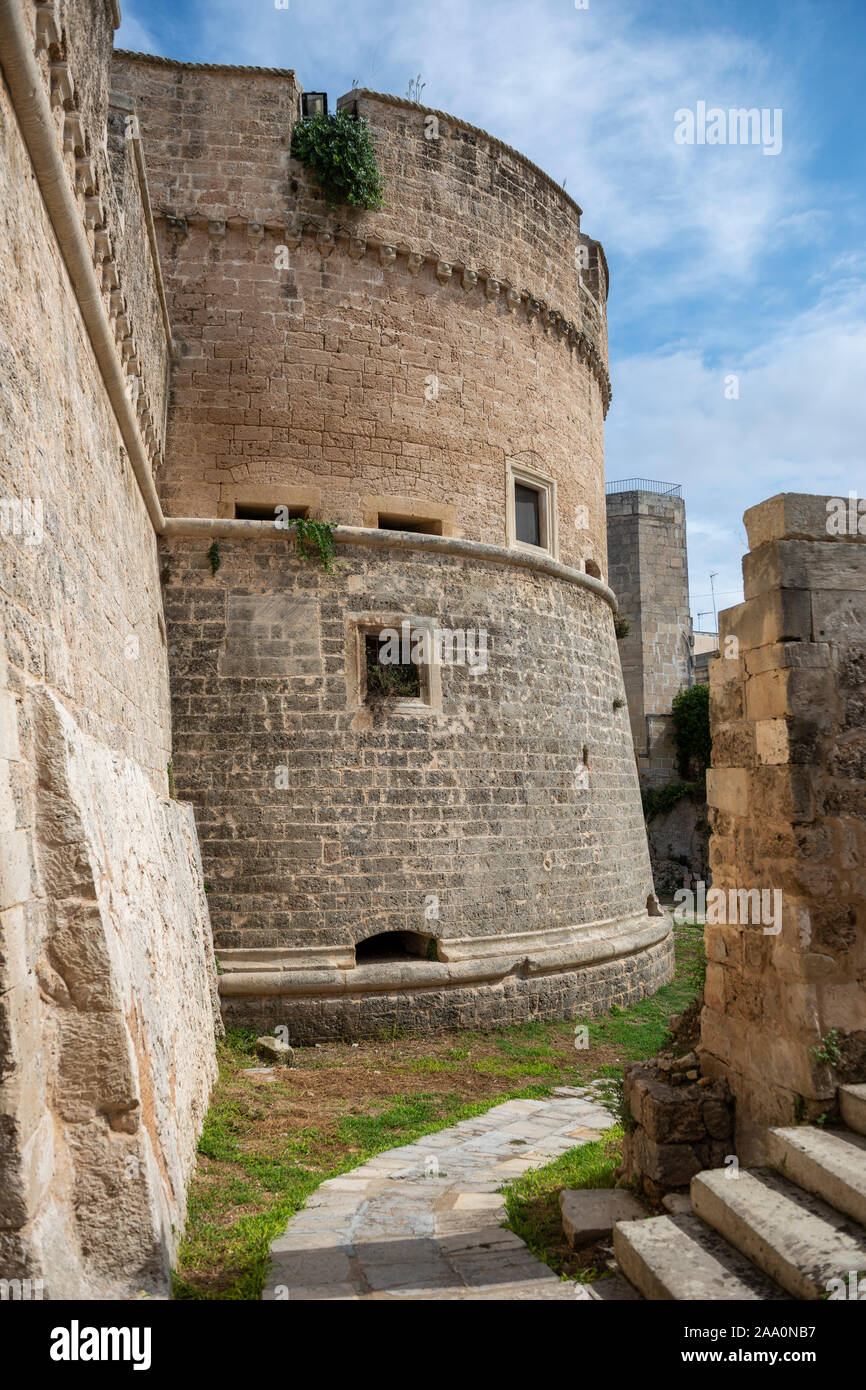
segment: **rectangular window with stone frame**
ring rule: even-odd
[[[435,649],[436,626],[431,618],[408,618],[403,615],[383,614],[379,615],[357,615],[349,620],[347,634],[347,690],[350,706],[387,714],[426,714],[441,709],[441,675]]]
[[[506,534],[508,547],[534,552],[545,551],[555,559],[558,555],[556,480],[536,470],[526,468],[509,460],[506,465]]]

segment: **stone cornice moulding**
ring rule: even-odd
[[[410,532],[384,531],[373,528],[337,525],[333,533],[334,542],[341,545],[403,550],[415,550],[532,570],[589,590],[604,600],[615,615],[618,611],[615,593],[602,581],[543,553],[536,556],[526,551],[458,538]],[[294,534],[294,524],[282,527],[273,522],[234,519],[165,517],[162,533],[166,538],[182,537],[285,540]]]
[[[358,236],[355,230],[339,224],[332,226],[308,217],[293,226],[272,219],[254,220],[241,216],[215,220],[198,213],[173,213],[158,209],[155,220],[164,222],[173,235],[184,238],[191,227],[206,227],[215,244],[224,245],[227,231],[243,231],[248,244],[258,249],[266,232],[294,253],[300,249],[305,236],[314,240],[318,254],[327,259],[340,245],[355,263],[370,254],[377,257],[383,269],[395,268],[399,260],[403,270],[415,279],[428,263],[443,286],[454,280],[460,281],[465,292],[479,292],[491,303],[503,295],[509,312],[523,311],[528,319],[538,318],[542,331],[567,343],[588,366],[600,388],[604,417],[608,413],[612,398],[612,388],[606,366],[606,354],[593,332],[594,324],[577,325],[542,297],[526,289],[519,289],[510,277],[468,264],[460,258],[453,259],[429,246],[422,250],[413,249],[406,241],[389,242],[375,235]],[[601,307],[580,279],[580,292],[589,302],[589,313],[602,320]]]
[[[658,914],[639,911],[626,918],[607,918],[564,926],[511,932],[498,932],[488,936],[447,936],[431,931],[439,949],[438,963],[469,962],[511,953],[511,957],[533,958],[576,946],[592,946],[610,939],[625,929],[646,930],[648,918],[661,917],[667,922],[669,915],[662,909]],[[219,954],[225,972],[251,972],[256,971],[356,969],[355,947],[375,933],[359,925],[351,940],[339,944],[291,943],[273,947],[245,947],[223,948]]]

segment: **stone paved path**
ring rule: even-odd
[[[427,1300],[482,1299],[501,1300],[592,1299],[583,1285],[558,1280],[515,1234],[503,1228],[504,1201],[498,1187],[530,1168],[545,1165],[564,1151],[597,1138],[616,1121],[590,1089],[558,1088],[550,1100],[511,1100],[482,1115],[381,1154],[351,1172],[323,1183],[271,1247],[271,1268],[263,1297],[268,1300]]]

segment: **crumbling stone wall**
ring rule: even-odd
[[[665,1056],[646,1062],[630,1062],[624,1069],[623,1096],[627,1119],[619,1177],[638,1184],[646,1195],[657,1200],[672,1191],[686,1189],[694,1175],[707,1168],[721,1167],[733,1151],[734,1108],[726,1080],[699,1076],[697,1056],[693,1052],[678,1058]]]
[[[837,1083],[866,1080],[866,537],[849,528],[839,534],[828,527],[828,498],[782,493],[745,513],[750,549],[743,562],[746,602],[720,614],[720,656],[710,664],[712,766],[707,782],[713,832],[710,849],[714,889],[776,891],[782,894],[781,931],[772,923],[749,923],[706,920],[708,967],[701,1051],[704,1073],[727,1078],[737,1099],[737,1150],[747,1162],[762,1158],[764,1127],[833,1111]]]
[[[654,881],[657,893],[664,898],[670,897],[692,879],[710,883],[709,864],[709,833],[706,804],[702,801],[696,802],[687,796],[682,798],[669,810],[663,810],[647,818],[647,834]]]
[[[166,1294],[171,1256],[183,1226],[186,1184],[214,1070],[212,947],[193,823],[189,811],[167,798],[166,767],[171,755],[167,659],[155,540],[16,117],[4,65],[0,104],[0,636],[0,1277],[42,1277],[46,1298]],[[123,209],[118,190],[141,191],[122,177],[115,186],[106,143],[114,6],[95,0],[22,7],[54,114],[57,144],[102,283],[105,309],[116,319],[127,302],[142,393],[160,404],[168,347],[154,290],[156,270],[135,242],[140,200]]]

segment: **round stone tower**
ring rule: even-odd
[[[386,185],[383,210],[330,208],[310,173],[289,155],[300,91],[292,71],[204,67],[120,53],[113,83],[139,116],[175,350],[164,467],[158,482],[167,517],[163,576],[174,709],[173,772],[178,795],[195,806],[227,1020],[288,1029],[293,1041],[584,1014],[638,999],[671,977],[673,938],[655,902],[606,571],[603,422],[609,399],[605,311],[607,271],[601,246],[581,232],[579,207],[534,164],[479,129],[410,102],[357,90],[341,101],[370,123]],[[298,552],[295,518],[337,524],[332,568]]]

